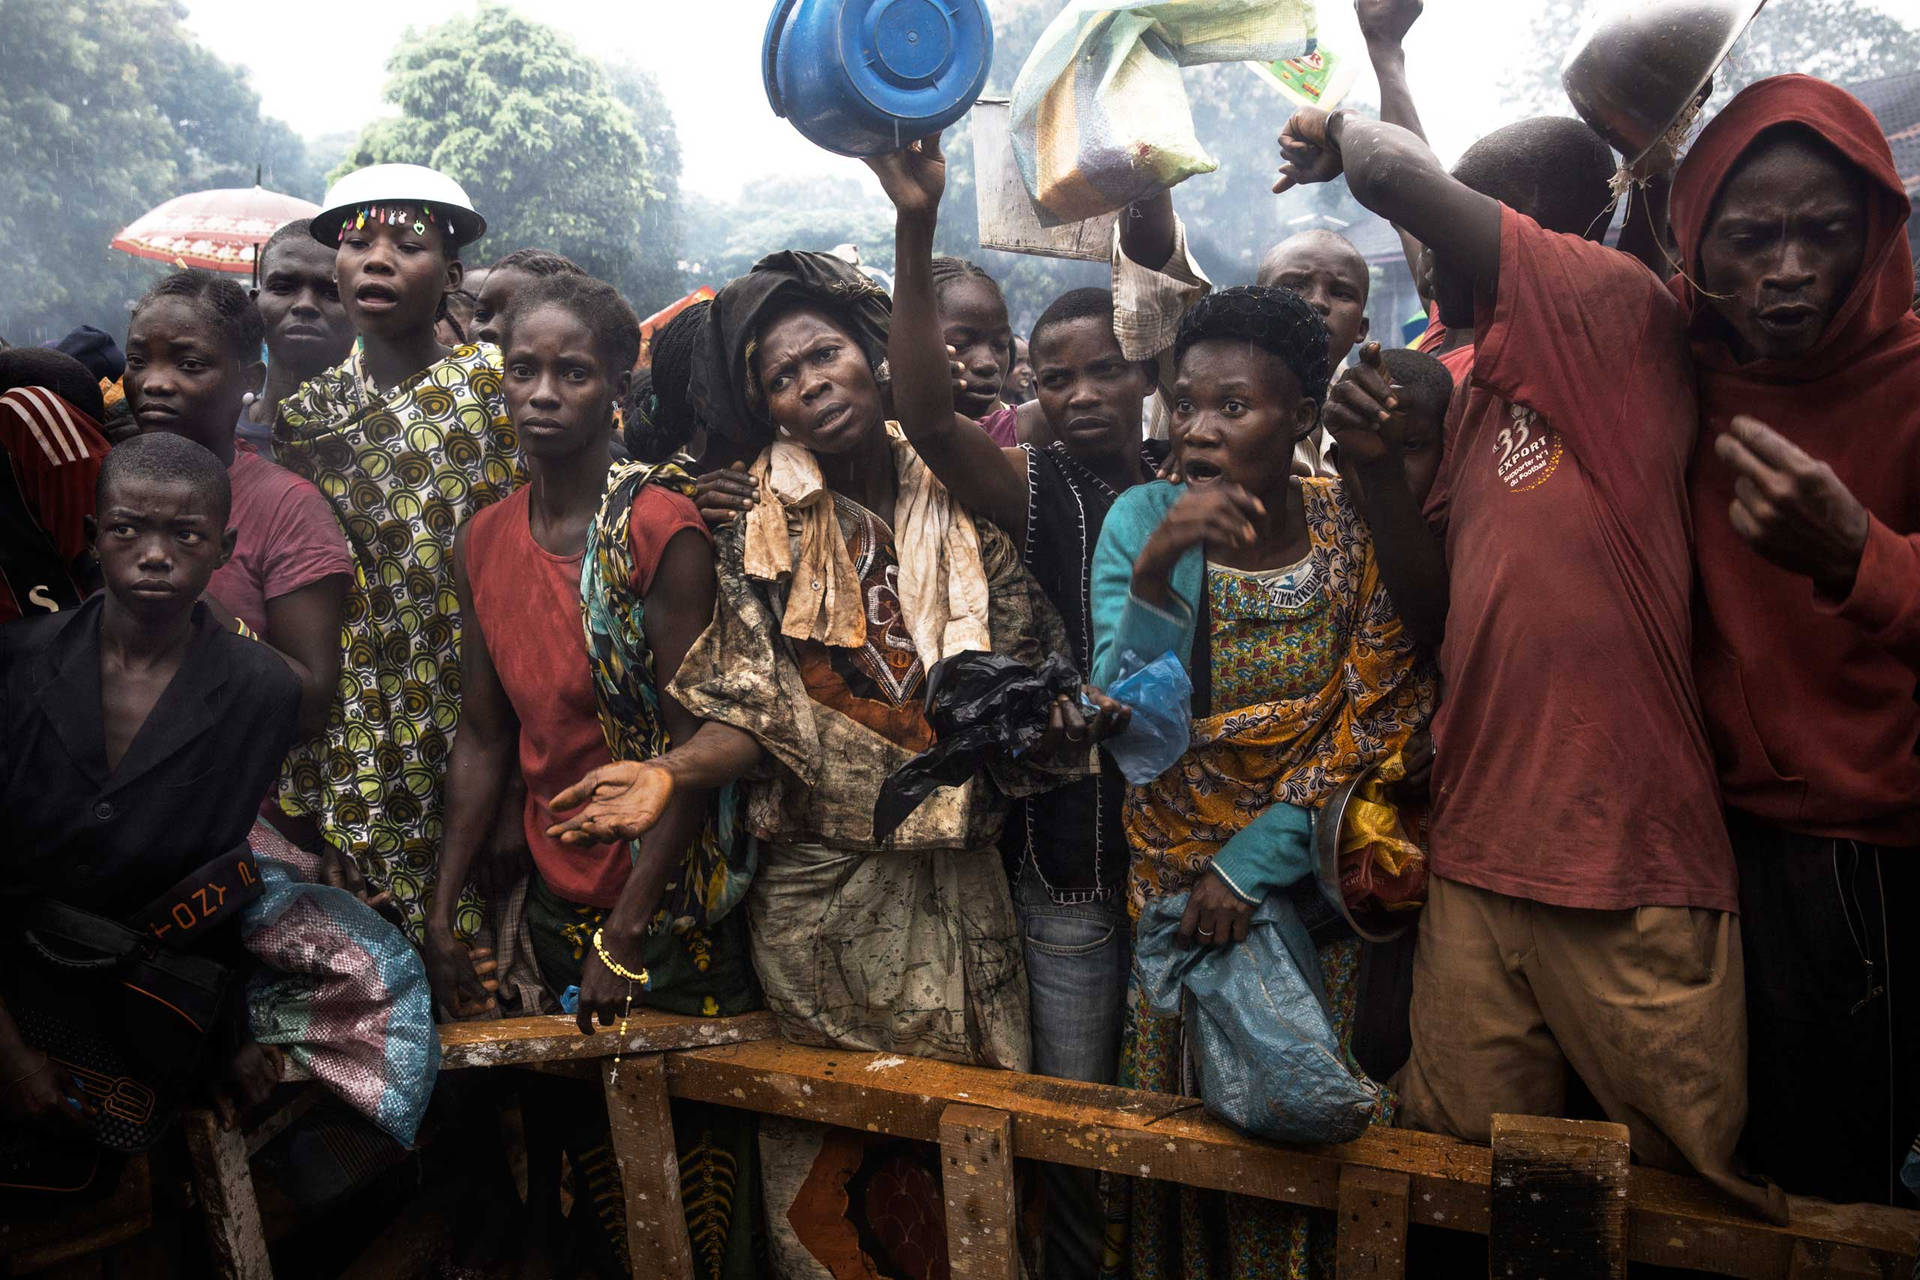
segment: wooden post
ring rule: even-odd
[[[603,1077],[611,1127],[611,1142],[617,1161],[625,1200],[631,1267],[635,1280],[691,1280],[694,1272],[680,1189],[678,1166],[662,1055],[650,1054],[603,1062]]]
[[[271,1280],[272,1271],[249,1166],[245,1138],[241,1131],[222,1129],[212,1111],[196,1110],[184,1114],[183,1126],[195,1174],[196,1191],[202,1203],[215,1270],[221,1280]]]
[[[1013,1157],[1012,1122],[1009,1113],[956,1103],[948,1105],[940,1115],[940,1133],[949,1258],[953,1280],[1019,1280]]]
[[[1403,1173],[1346,1165],[1341,1170],[1338,1192],[1337,1280],[1401,1280],[1404,1276],[1410,1189],[1409,1176]]]
[[[1525,1116],[1495,1115],[1492,1120],[1493,1162],[1490,1213],[1490,1271],[1495,1280],[1626,1280],[1629,1134],[1625,1125]]]

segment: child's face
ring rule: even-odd
[[[939,316],[946,344],[953,349],[966,374],[965,386],[955,390],[955,408],[962,415],[975,418],[985,415],[999,399],[1011,365],[1013,337],[1006,308],[987,282],[968,275],[951,281],[939,293]]]
[[[205,303],[189,297],[161,297],[140,310],[130,325],[123,382],[130,408],[143,432],[163,431],[181,435],[211,449],[231,438],[247,392],[258,388],[262,370],[257,360],[246,361],[229,349]]]
[[[95,545],[105,586],[119,606],[149,620],[164,620],[189,610],[204,592],[213,572],[230,558],[235,534],[223,528],[207,500],[185,481],[123,475],[110,484],[98,511]]]
[[[624,389],[625,376],[610,378],[596,347],[592,330],[577,316],[560,306],[539,306],[515,318],[503,356],[505,402],[523,450],[533,458],[548,459],[573,456],[593,447],[606,451],[611,441],[612,405]]]
[[[1257,283],[1263,287],[1285,288],[1295,293],[1317,310],[1328,327],[1330,367],[1338,369],[1356,344],[1365,338],[1370,324],[1365,314],[1370,284],[1366,265],[1352,246],[1334,235],[1302,235],[1292,238],[1275,247],[1261,265]]]
[[[472,340],[500,345],[503,318],[515,294],[534,279],[528,273],[512,268],[500,268],[488,272],[476,296],[471,332]]]
[[[1062,441],[1071,453],[1084,458],[1140,449],[1142,401],[1153,387],[1143,365],[1125,359],[1106,319],[1090,316],[1057,323],[1042,331],[1035,353],[1037,396],[1054,438]]]
[[[256,301],[267,330],[266,341],[272,361],[291,370],[320,372],[342,362],[351,347],[355,335],[334,280],[335,255],[309,236],[282,240],[262,266],[262,278]]]
[[[1317,405],[1301,393],[1296,377],[1279,357],[1241,340],[1213,339],[1193,344],[1181,358],[1174,390],[1172,434],[1177,465],[1189,486],[1228,481],[1267,501],[1283,498],[1290,475],[1294,443],[1317,423]]]
[[[438,222],[409,209],[409,219],[394,223],[369,218],[361,226],[350,216],[335,259],[340,296],[353,325],[359,334],[398,341],[433,330],[442,295],[460,285],[463,269],[446,248]]]
[[[1424,504],[1436,478],[1441,459],[1441,437],[1448,406],[1446,402],[1429,403],[1427,397],[1401,388],[1398,395],[1398,403],[1381,426],[1382,435],[1398,443],[1406,483],[1416,502]]]

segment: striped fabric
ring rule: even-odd
[[[74,568],[88,547],[87,518],[92,514],[98,469],[110,446],[92,418],[54,393],[39,387],[23,387],[0,394],[0,623],[33,613],[55,612],[79,605],[85,576]]]

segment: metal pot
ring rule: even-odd
[[[1624,157],[1630,170],[1649,155],[1690,109],[1766,0],[1606,0],[1585,24],[1563,63],[1562,84],[1578,115]]]
[[[1339,846],[1349,804],[1356,790],[1378,771],[1370,768],[1336,788],[1315,816],[1313,831],[1316,878],[1322,894],[1336,909],[1360,938],[1371,943],[1389,943],[1400,937],[1418,916],[1416,912],[1373,910],[1354,911],[1346,901],[1342,890]]]
[[[967,113],[984,84],[992,61],[992,26],[983,0],[780,0],[770,17],[763,45],[763,80],[773,113],[789,119],[802,134],[827,150],[850,156],[885,154],[945,128]]]

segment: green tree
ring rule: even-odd
[[[250,186],[258,164],[269,187],[317,198],[318,176],[307,166],[300,140],[280,121],[260,119],[258,100],[243,72],[220,61],[196,42],[181,23],[186,10],[172,0],[5,0],[3,13],[13,38],[0,44],[0,168],[10,179],[0,215],[0,332],[15,342],[39,341],[86,322],[123,336],[129,303],[166,267],[108,249],[111,236],[153,206],[180,193],[215,186]]]
[[[679,190],[681,151],[674,119],[653,73],[637,67],[621,64],[606,67],[611,93],[630,109],[646,148],[654,177],[653,190],[641,204],[638,233],[641,254],[628,283],[628,298],[643,317],[681,297],[686,290],[684,273],[680,267],[682,224]]]
[[[460,181],[490,225],[474,258],[488,260],[520,247],[538,247],[560,252],[623,290],[638,309],[663,300],[655,249],[644,238],[649,203],[674,205],[678,187],[603,69],[555,30],[496,4],[482,4],[474,12],[404,39],[390,60],[386,98],[401,114],[369,125],[333,177],[367,164],[395,162],[431,165]]]
[[[689,282],[717,286],[748,271],[754,262],[769,253],[784,249],[829,251],[844,243],[858,246],[864,265],[890,271],[893,252],[893,211],[875,181],[865,175],[821,177],[808,175],[753,182],[736,201],[726,203],[698,198],[689,201],[685,252]]]

